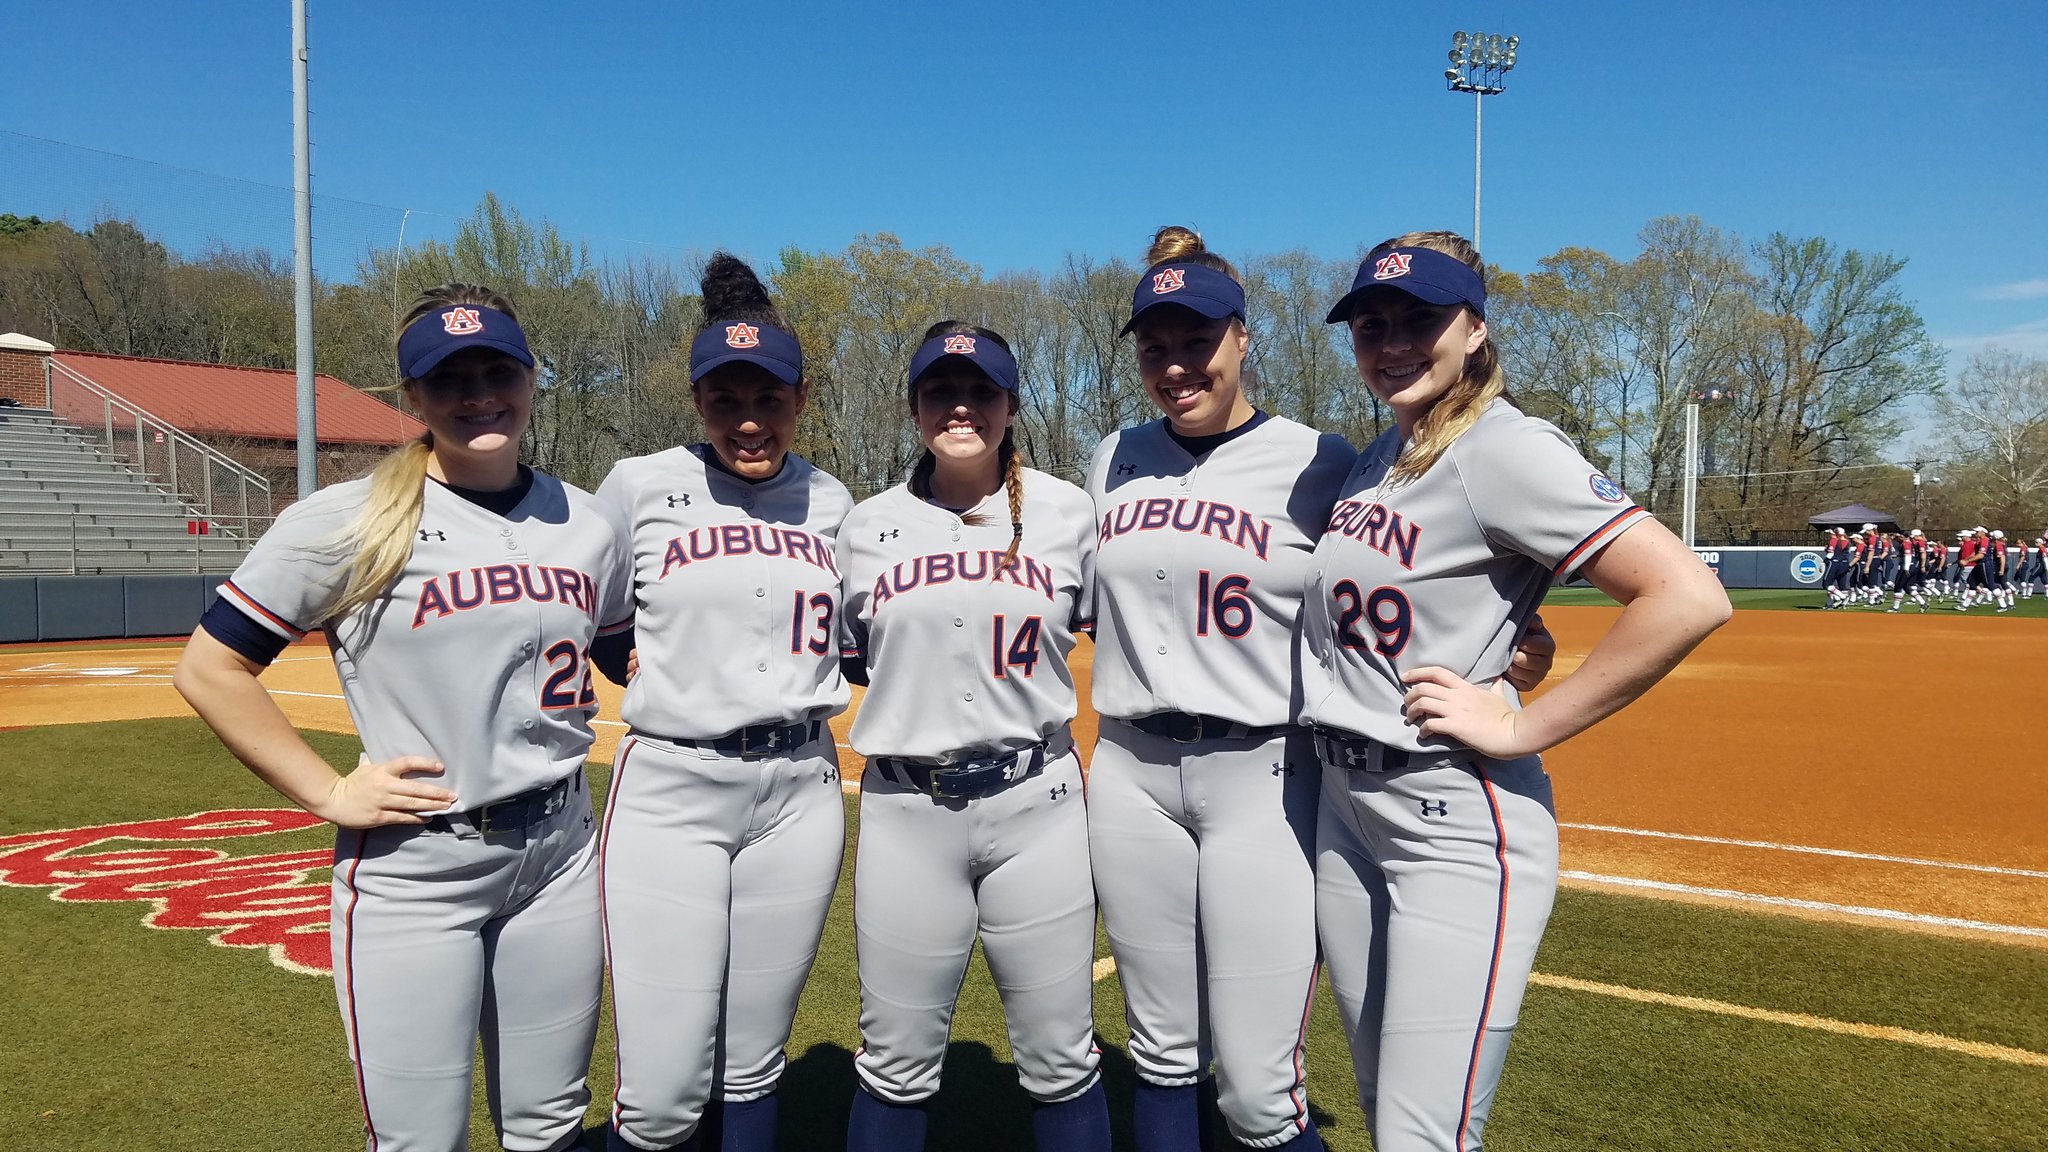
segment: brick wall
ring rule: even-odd
[[[47,408],[50,404],[47,381],[47,354],[16,349],[0,348],[0,397],[9,398],[26,407]]]

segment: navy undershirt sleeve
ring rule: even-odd
[[[869,686],[868,670],[864,654],[842,655],[840,662],[843,677],[851,684],[863,687]]]
[[[276,659],[289,644],[288,640],[260,624],[225,597],[221,597],[201,616],[200,627],[224,645],[250,661],[266,667]]]
[[[630,626],[620,632],[595,637],[589,648],[589,659],[608,680],[623,687],[628,681],[627,671],[631,654],[636,645],[636,631]]]

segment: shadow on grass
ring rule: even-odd
[[[973,1041],[949,1044],[942,1090],[932,1099],[926,1152],[1036,1152],[1031,1130],[1032,1102],[1019,1085],[1014,1065],[998,1060],[987,1046]],[[778,1152],[814,1152],[845,1147],[847,1110],[856,1087],[852,1053],[836,1045],[819,1043],[788,1065],[781,1083],[781,1122],[778,1138]],[[1137,1072],[1124,1050],[1100,1041],[1101,1068],[1115,1149],[1132,1149],[1135,1145],[1131,1124]],[[1214,1152],[1228,1152],[1239,1147],[1231,1140],[1220,1117],[1216,1117]],[[1329,1127],[1332,1117],[1312,1102],[1309,1113],[1319,1127]]]
[[[942,1090],[932,1099],[926,1152],[1036,1152],[1031,1129],[1031,1100],[1018,1084],[1015,1066],[997,1059],[989,1047],[972,1041],[949,1045]],[[845,1148],[847,1113],[856,1085],[852,1052],[835,1044],[817,1044],[788,1064],[780,1084],[779,1152],[816,1152]],[[1102,1071],[1115,1149],[1134,1148],[1131,1119],[1136,1079],[1135,1069],[1122,1049],[1102,1043]],[[604,1152],[605,1129],[589,1128],[578,1147],[588,1152]],[[1218,1117],[1216,1152],[1235,1149]],[[1313,1105],[1310,1111],[1319,1125],[1328,1124],[1328,1116]]]

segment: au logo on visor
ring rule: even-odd
[[[1374,280],[1386,280],[1400,277],[1409,274],[1411,258],[1408,254],[1396,252],[1383,256],[1375,265]]]
[[[445,333],[452,335],[467,335],[484,331],[478,310],[473,308],[455,307],[443,313],[442,320]]]
[[[741,322],[726,327],[726,344],[734,348],[751,348],[759,345],[758,333],[760,329],[756,326]]]
[[[1162,295],[1183,289],[1185,282],[1183,269],[1169,268],[1154,274],[1152,287],[1155,294]]]
[[[944,355],[973,355],[977,349],[974,337],[965,335],[954,335],[946,338],[943,348]]]

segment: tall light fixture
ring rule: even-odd
[[[1682,473],[1682,491],[1681,538],[1689,548],[1695,545],[1700,454],[1699,445],[1699,418],[1701,404],[1733,399],[1735,394],[1732,388],[1711,388],[1690,395],[1684,410],[1684,457]]]
[[[1470,92],[1475,96],[1474,181],[1472,241],[1475,248],[1480,246],[1481,132],[1481,109],[1483,97],[1504,92],[1506,73],[1515,68],[1520,37],[1474,32],[1455,31],[1448,56],[1451,66],[1443,71],[1449,91]]]

